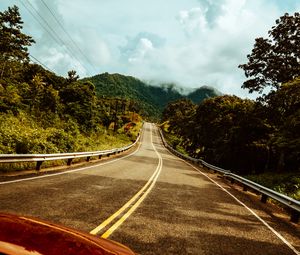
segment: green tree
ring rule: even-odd
[[[292,81],[285,83],[276,91],[271,92],[266,98],[265,102],[268,107],[269,111],[269,117],[273,124],[277,126],[281,126],[286,120],[289,116],[293,114],[300,109],[300,76]]]
[[[226,95],[205,100],[197,107],[197,111],[193,118],[193,125],[190,129],[188,140],[189,139],[193,146],[189,147],[195,151],[199,150],[199,155],[209,162],[227,168],[243,173],[259,170],[263,171],[268,164],[268,153],[269,149],[268,144],[270,130],[270,126],[265,118],[263,118],[263,110],[262,106],[250,100],[244,100],[235,96],[230,96]]]
[[[19,10],[17,6],[12,7],[8,7],[8,11],[0,12],[0,58],[1,78],[8,74],[13,74],[13,70],[17,64],[24,63],[29,61],[29,55],[27,47],[31,45],[34,41],[31,37],[21,32],[23,22],[20,15]]]
[[[77,81],[68,84],[64,89],[60,90],[59,95],[61,99],[62,103],[64,107],[64,114],[66,114],[73,117],[82,128],[83,131],[87,131],[95,128],[96,124],[96,118],[97,100],[95,92],[95,88],[91,82],[85,82]]]
[[[164,110],[162,116],[163,121],[169,120],[170,127],[169,130],[175,133],[180,136],[184,136],[185,134],[188,130],[188,125],[190,121],[192,116],[195,114],[196,110],[196,105],[192,103],[192,101],[188,99],[182,99],[175,101],[168,104]]]
[[[300,75],[300,14],[296,12],[294,15],[285,14],[285,15],[276,20],[276,25],[268,32],[269,36],[267,39],[261,37],[256,39],[254,47],[251,54],[247,55],[248,63],[240,65],[238,66],[243,69],[248,80],[244,82],[242,87],[248,89],[250,93],[256,91],[262,93],[266,87],[270,87],[273,89],[277,89],[284,83],[294,79]]]
[[[271,144],[275,153],[274,158],[277,162],[277,166],[275,166],[278,171],[287,170],[296,170],[300,168],[300,93],[300,78],[296,78],[295,80],[284,84],[275,92],[270,93],[266,98],[267,105],[269,114],[269,118],[274,126],[276,131],[274,132]]]
[[[16,114],[21,105],[21,97],[19,93],[19,90],[13,84],[9,83],[4,86],[0,84],[0,112],[3,112],[12,111]]]
[[[79,75],[77,75],[75,70],[70,70],[72,71],[68,71],[68,76],[66,80],[68,84],[69,83],[75,82],[79,79]]]

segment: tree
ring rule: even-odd
[[[76,82],[79,78],[79,75],[77,75],[75,70],[70,70],[72,71],[68,71],[68,76],[66,80],[67,80],[67,84],[68,83]]]
[[[269,110],[269,117],[272,122],[275,126],[282,126],[288,117],[296,112],[300,109],[300,77],[286,83],[285,83],[276,91],[270,93],[265,99],[266,104]]]
[[[226,95],[204,100],[197,108],[196,113],[193,117],[193,126],[189,127],[190,131],[187,135],[193,146],[189,147],[195,151],[199,151],[199,156],[203,157],[207,161],[222,167],[234,170],[240,173],[244,173],[258,170],[263,171],[268,164],[268,147],[267,143],[269,138],[270,128],[268,124],[262,116],[261,112],[260,105],[253,101],[249,100],[244,100],[235,96],[230,96]]]
[[[256,39],[255,42],[254,47],[251,54],[247,55],[248,63],[240,65],[238,67],[243,69],[248,80],[244,82],[242,88],[248,89],[250,93],[257,91],[261,94],[265,88],[269,87],[277,89],[284,83],[294,79],[300,75],[300,14],[296,12],[294,15],[285,14],[285,15],[276,20],[276,24],[268,33],[270,37],[266,39],[261,37]]]
[[[275,92],[270,93],[266,98],[267,105],[269,114],[269,118],[276,129],[271,142],[273,149],[276,153],[277,166],[277,170],[297,170],[300,166],[300,122],[300,78],[296,78],[295,80],[284,84]]]
[[[73,117],[81,127],[85,131],[91,130],[95,128],[96,124],[96,120],[97,100],[95,93],[95,86],[90,82],[86,82],[77,81],[70,83],[61,90],[59,92],[59,96],[64,106],[64,115],[68,115]]]
[[[29,55],[27,46],[30,46],[34,41],[31,37],[21,32],[23,22],[20,15],[19,10],[17,6],[9,7],[7,11],[0,12],[0,60],[1,74],[1,78],[10,70],[12,74],[13,65],[17,63],[23,63],[29,61]]]
[[[188,99],[182,99],[175,101],[168,104],[161,115],[163,115],[162,119],[164,120],[168,120],[170,125],[170,130],[174,132],[178,135],[182,136],[186,130],[186,127],[191,116],[195,113],[196,109],[196,105],[192,103],[192,101]]]
[[[14,84],[9,83],[5,85],[7,86],[2,86],[0,83],[0,113],[3,112],[12,111],[15,113],[17,112],[19,107],[20,107],[21,101],[21,96],[20,96],[18,88],[15,87]]]

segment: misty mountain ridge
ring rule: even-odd
[[[182,96],[189,97],[190,94],[199,93],[202,91],[204,93],[205,89],[207,93],[207,97],[210,97],[210,95],[212,92],[216,95],[220,96],[224,94],[212,86],[205,85],[201,85],[198,87],[187,87],[180,85],[175,82],[155,82],[153,81],[141,80],[147,85],[158,87],[162,87],[163,89],[167,89],[171,87],[174,91],[175,90],[181,94]]]
[[[202,86],[187,93],[185,93],[185,88],[181,87],[174,83],[165,83],[153,85],[141,80],[131,76],[126,76],[118,73],[110,74],[106,72],[95,76],[84,78],[83,81],[90,81],[95,85],[98,96],[109,97],[116,97],[130,99],[136,101],[140,110],[145,117],[159,118],[164,108],[169,102],[184,98],[188,98],[197,104],[203,101],[204,99],[221,95],[223,94],[211,86]]]

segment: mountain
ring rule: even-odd
[[[196,89],[187,95],[187,99],[188,98],[195,103],[198,104],[207,98],[218,96],[221,96],[222,94],[222,93],[215,89],[211,87],[207,86],[203,86],[201,87]]]
[[[201,87],[185,96],[177,90],[179,90],[175,84],[165,84],[158,86],[150,85],[134,77],[122,75],[117,73],[113,74],[104,73],[83,79],[83,81],[90,81],[95,85],[97,94],[98,96],[109,97],[117,97],[135,100],[144,116],[152,118],[159,118],[163,109],[169,102],[177,100],[181,98],[190,98],[194,103],[198,103],[202,101],[206,98],[220,95],[221,93],[210,87],[206,86]]]

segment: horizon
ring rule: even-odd
[[[107,72],[132,76],[151,84],[174,83],[186,89],[197,88],[204,85],[214,88],[224,94],[232,94],[244,98],[254,99],[258,94],[249,94],[247,90],[241,88],[242,84],[246,79],[243,70],[239,69],[238,65],[248,62],[246,56],[251,53],[256,37],[265,37],[278,18],[287,12],[291,14],[300,9],[300,4],[292,0],[284,1],[277,0],[264,2],[257,0],[248,1],[228,0],[211,1],[205,0],[167,1],[162,3],[157,1],[147,2],[133,0],[127,5],[118,0],[106,2],[93,0],[85,1],[40,0],[30,1],[2,0],[0,4],[1,11],[6,10],[8,6],[18,5],[23,22],[23,31],[32,37],[37,42],[29,48],[30,54],[43,64],[56,74],[66,77],[68,70],[75,70],[83,78]]]

